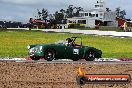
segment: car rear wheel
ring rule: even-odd
[[[86,55],[85,60],[88,61],[93,61],[95,59],[95,55],[96,55],[94,51],[92,50],[90,50]]]
[[[55,51],[51,49],[47,49],[49,50],[46,50],[44,57],[44,59],[48,61],[53,61],[51,60],[55,59]]]
[[[41,58],[37,56],[31,56],[33,57],[29,57],[33,60],[39,60]]]

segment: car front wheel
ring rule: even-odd
[[[95,57],[95,52],[91,50],[86,54],[85,59],[87,61],[94,61]]]
[[[44,57],[44,59],[48,61],[53,61],[51,60],[55,59],[55,51],[51,49],[47,49],[49,50],[46,50]]]

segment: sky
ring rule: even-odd
[[[84,8],[86,10],[90,8],[91,8],[95,7],[93,6],[97,0],[0,0],[0,20],[5,21],[5,20],[8,21],[17,21],[25,23],[28,22],[29,18],[34,17],[36,15],[37,11],[37,9],[41,10],[43,8],[47,9],[49,12],[50,13],[55,13],[53,12],[58,11],[62,8],[65,9],[69,6],[68,5],[80,6]],[[119,7],[123,10],[125,10],[127,14],[126,17],[128,19],[132,19],[132,13],[131,13],[132,11],[131,6],[132,8],[131,4],[132,6],[132,0],[103,0],[106,2],[106,6],[112,10],[113,11],[118,7]]]

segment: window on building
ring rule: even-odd
[[[85,16],[88,16],[88,13],[85,13]]]
[[[98,17],[98,14],[96,14],[96,17]]]
[[[82,20],[78,20],[78,23],[81,23]]]
[[[91,17],[95,17],[97,15],[95,14],[91,14],[90,18]]]
[[[76,20],[74,20],[73,23],[76,23]]]
[[[86,24],[86,20],[78,20],[78,23],[81,24]]]
[[[100,6],[99,5],[95,5],[96,8]]]
[[[91,12],[90,14],[89,12],[89,16],[92,16]]]
[[[90,18],[91,17],[95,17],[96,15],[97,14],[93,14],[89,13]]]
[[[83,20],[83,24],[86,24],[86,20]]]
[[[71,19],[70,21],[69,19],[68,23],[72,23]]]

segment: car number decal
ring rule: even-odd
[[[79,49],[73,49],[73,54],[79,54]]]

